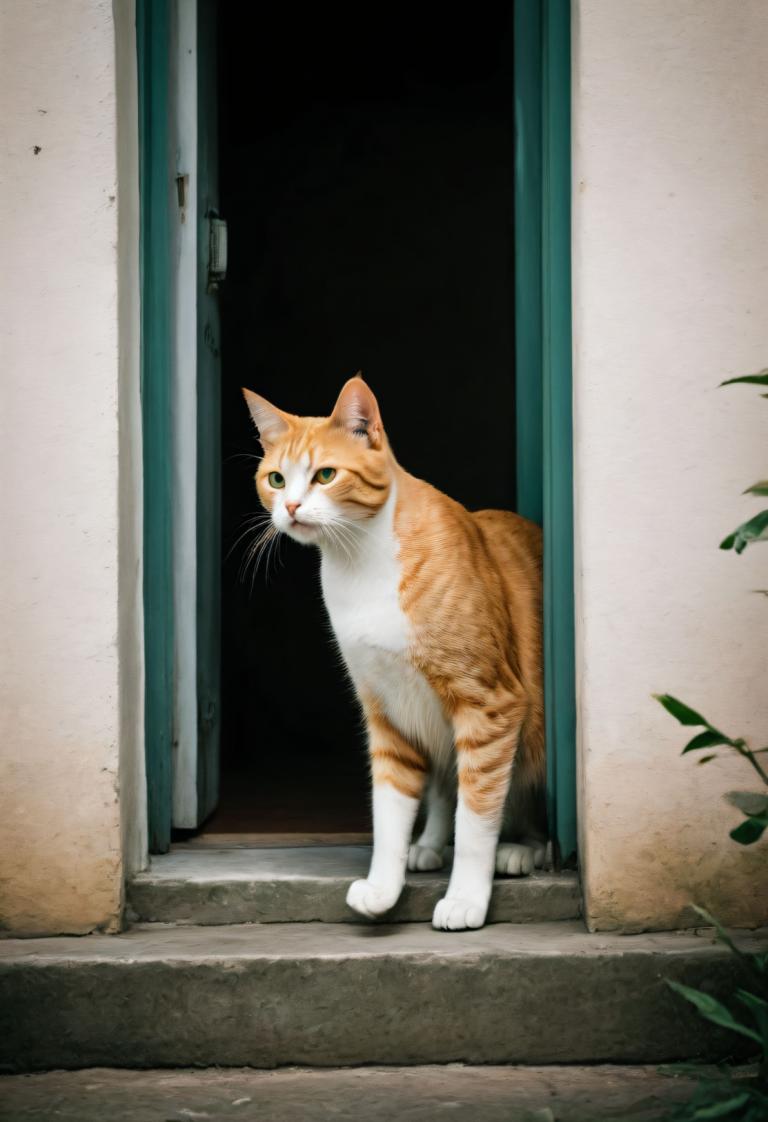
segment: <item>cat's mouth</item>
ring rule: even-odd
[[[303,538],[309,538],[315,536],[318,530],[317,526],[313,524],[291,519],[288,526],[288,532]]]

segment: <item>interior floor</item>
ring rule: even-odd
[[[246,385],[291,412],[327,416],[344,381],[360,369],[379,399],[385,427],[400,463],[472,508],[514,506],[514,436],[512,43],[510,12],[446,15],[408,8],[407,24],[389,9],[374,37],[325,9],[304,11],[300,23],[291,9],[219,4],[219,134],[222,212],[229,224],[229,276],[222,290],[223,526],[222,794],[218,811],[204,828],[211,833],[370,831],[370,798],[365,744],[360,715],[330,635],[318,582],[316,551],[285,541],[257,563],[252,551],[258,502],[252,481],[259,449],[239,388]]]
[[[352,760],[344,760],[341,767],[329,769],[327,755],[316,751],[303,740],[298,740],[289,747],[290,759],[274,753],[259,754],[257,763],[243,753],[230,752],[226,766],[222,769],[219,807],[205,824],[202,836],[241,835],[261,834],[300,837],[332,833],[361,836],[369,836],[371,828],[364,745]]]

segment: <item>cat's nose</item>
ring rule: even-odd
[[[295,514],[296,510],[300,507],[301,503],[299,502],[286,502],[285,507],[289,514],[291,518],[295,518]]]

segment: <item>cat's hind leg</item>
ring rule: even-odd
[[[389,911],[397,901],[404,885],[406,866],[413,828],[429,767],[423,754],[404,739],[374,702],[365,701],[364,705],[370,737],[369,748],[373,786],[373,854],[368,877],[353,882],[347,894],[347,903],[352,909],[369,918],[375,918]]]
[[[508,843],[504,842],[497,845],[495,866],[497,874],[512,876],[528,876],[536,867],[541,868],[543,864],[544,852],[543,848],[539,851],[529,844],[512,842]]]
[[[433,774],[428,783],[426,795],[426,819],[423,830],[415,842],[410,845],[408,857],[408,869],[412,871],[427,871],[442,868],[444,861],[444,850],[452,830],[455,799],[448,791],[446,783]]]
[[[548,852],[543,737],[540,743],[537,729],[532,729],[530,720],[523,731],[505,807],[502,839],[496,851],[496,874],[511,876],[524,876],[551,863]]]
[[[491,895],[498,842],[514,757],[518,744],[525,706],[523,694],[509,692],[503,701],[486,710],[468,707],[454,714],[454,729],[458,766],[458,795],[456,815],[454,862],[446,896],[437,903],[433,916],[433,927],[445,930],[461,930],[480,927],[484,924]]]

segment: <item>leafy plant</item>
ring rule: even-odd
[[[768,540],[768,510],[764,510],[739,526],[721,542],[720,548],[725,550],[734,549],[738,554],[742,553],[750,543]],[[740,383],[768,387],[768,367],[757,374],[738,377],[726,380],[720,385],[725,386]],[[761,496],[768,496],[768,480],[762,480],[748,487],[743,493]],[[768,393],[764,393],[761,397],[768,398]]]
[[[768,775],[757,757],[768,752],[768,748],[750,749],[743,738],[731,738],[714,726],[700,714],[671,695],[653,695],[679,723],[685,726],[696,727],[701,726],[703,730],[691,739],[682,750],[682,754],[715,747],[725,747],[734,751],[750,763],[764,784],[768,789]],[[741,844],[748,845],[758,841],[768,826],[768,791],[764,794],[746,791],[731,791],[726,796],[727,801],[745,814],[745,820],[729,833],[731,838]],[[709,753],[698,760],[699,765],[717,758],[718,753]]]
[[[713,1073],[693,1065],[677,1065],[667,1070],[671,1073],[697,1073],[701,1082],[692,1098],[669,1115],[669,1122],[696,1122],[707,1119],[724,1119],[742,1122],[764,1122],[768,1115],[768,954],[747,953],[738,947],[715,917],[697,906],[697,912],[707,924],[715,927],[718,937],[738,959],[751,989],[735,988],[733,999],[737,1007],[735,1011],[709,994],[668,979],[668,986],[692,1004],[704,1018],[717,1025],[750,1040],[755,1046],[757,1064],[751,1070],[720,1065]]]
[[[755,1081],[753,1076],[721,1066],[714,1074],[707,1071],[695,1071],[699,1082],[690,1100],[675,1108],[666,1116],[667,1122],[703,1122],[716,1119],[725,1122],[764,1122],[768,1116],[768,1097]],[[684,1072],[668,1069],[666,1074],[681,1074]],[[691,1064],[684,1073],[691,1074]]]
[[[749,954],[739,948],[715,918],[697,906],[697,913],[717,930],[717,936],[739,960],[750,983],[750,989],[736,988],[732,996],[735,1010],[706,993],[670,980],[669,986],[697,1009],[701,1016],[713,1023],[752,1042],[755,1047],[758,1068],[753,1075],[746,1075],[741,1070],[722,1065],[714,1075],[699,1075],[699,1084],[692,1098],[669,1115],[670,1122],[698,1122],[710,1119],[730,1120],[734,1122],[764,1122],[768,1117],[768,954]],[[765,791],[731,791],[724,797],[744,815],[744,820],[730,832],[730,838],[742,845],[750,845],[759,841],[768,826],[768,774],[758,758],[768,752],[768,747],[751,749],[742,737],[729,737],[699,713],[669,694],[653,695],[681,725],[701,729],[683,748],[682,753],[706,751],[698,760],[702,765],[716,758],[719,753],[706,750],[714,748],[735,752],[748,762],[763,784]],[[768,510],[764,510],[739,526],[721,542],[720,549],[734,549],[739,555],[751,543],[768,540]],[[768,387],[768,368],[757,374],[727,380],[722,385],[741,383]],[[768,497],[768,481],[763,480],[746,488],[745,494]],[[768,590],[760,589],[759,594],[768,595]]]
[[[747,760],[760,778],[764,786],[768,789],[768,775],[757,757],[768,752],[768,747],[751,750],[742,738],[732,738],[723,733],[700,714],[669,694],[653,695],[681,725],[695,727],[702,727],[702,731],[692,738],[683,749],[683,754],[711,748],[725,747],[737,753]],[[732,839],[743,845],[755,844],[768,827],[768,793],[733,791],[726,796],[727,801],[742,812],[746,818],[730,834]],[[739,526],[721,542],[720,549],[734,549],[739,554],[751,543],[768,539],[768,510],[764,510]],[[756,374],[741,376],[724,381],[721,386],[737,384],[755,385],[768,388],[768,367]],[[768,495],[768,480],[763,480],[748,487],[744,494]],[[703,755],[698,762],[704,764],[718,757],[716,752]],[[768,596],[768,590],[755,590],[761,594]],[[761,397],[768,398],[767,392]]]

